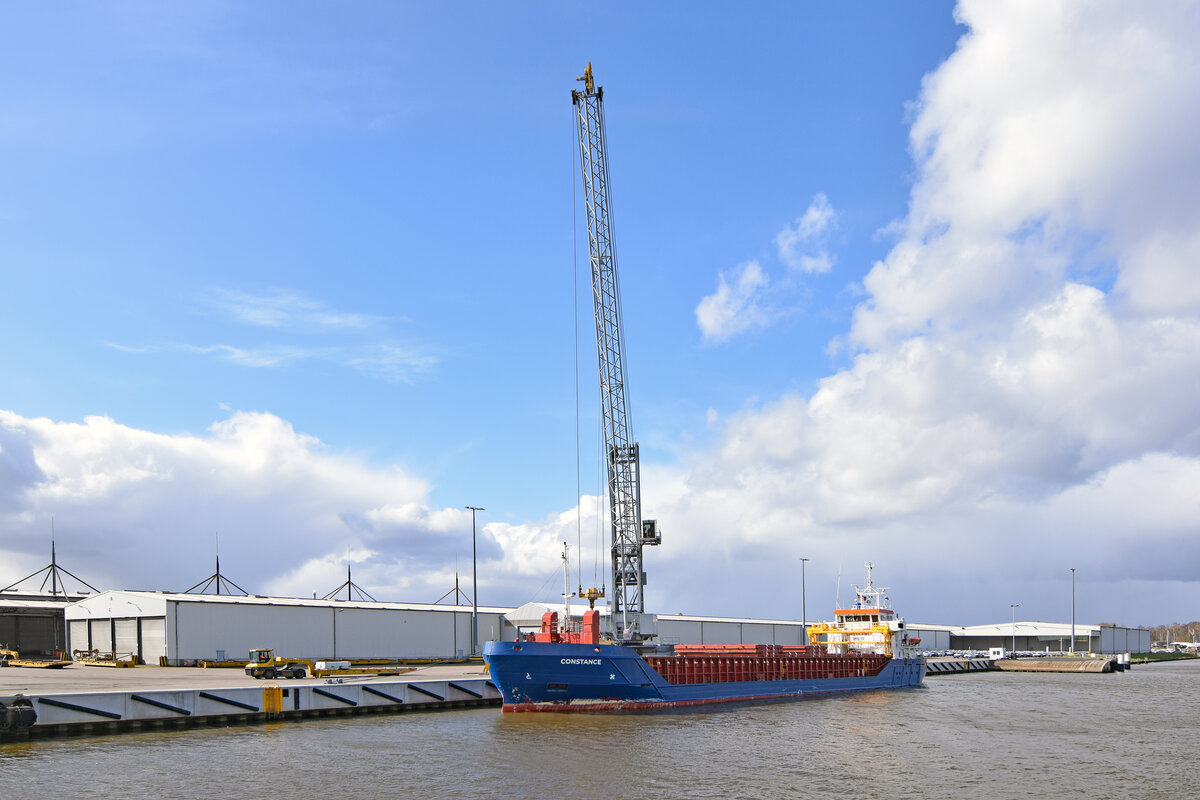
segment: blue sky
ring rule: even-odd
[[[745,17],[669,4],[651,11],[627,4],[593,26],[558,4],[476,5],[468,14],[389,4],[295,16],[278,7],[205,6],[203,11],[117,5],[93,8],[64,32],[51,11],[18,27],[57,33],[12,42],[6,59],[37,77],[8,86],[5,261],[16,266],[6,329],[30,344],[4,353],[12,410],[73,421],[95,413],[159,431],[198,431],[221,415],[220,406],[274,412],[334,448],[362,452],[376,464],[398,462],[431,476],[433,502],[450,506],[478,498],[505,519],[525,519],[574,496],[574,480],[547,482],[548,473],[574,471],[574,429],[572,146],[569,92],[589,58],[608,91],[616,212],[637,420],[651,459],[713,408],[733,411],[751,398],[810,384],[830,367],[821,343],[844,327],[854,299],[844,289],[887,250],[874,231],[902,213],[908,184],[904,107],[921,75],[949,53],[957,32],[946,5],[849,15],[777,4]],[[797,314],[778,330],[724,348],[702,345],[691,312],[722,271],[769,250],[777,229],[799,215],[819,191],[837,204],[840,272],[796,287]],[[279,305],[277,324],[255,326],[230,308],[258,303]],[[224,349],[195,352],[189,348],[236,348],[280,363],[249,366]],[[910,24],[918,35],[889,43],[897,24]],[[345,324],[321,323],[317,315],[355,317]],[[584,272],[582,322],[591,313]],[[591,378],[591,347],[581,373]]]
[[[520,604],[554,568],[558,539],[576,538],[575,291],[578,295],[584,493],[596,492],[595,360],[583,221],[574,194],[571,90],[589,59],[604,86],[635,430],[643,449],[646,512],[662,519],[667,545],[651,555],[651,601],[698,613],[776,615],[796,557],[810,553],[813,586],[831,586],[869,558],[920,580],[988,582],[954,565],[990,562],[1012,525],[1028,532],[1019,585],[1000,580],[966,624],[1027,597],[1032,616],[1062,619],[1061,574],[1098,540],[1080,530],[1047,537],[1090,489],[1122,511],[1123,530],[1149,525],[1165,555],[1193,534],[1181,517],[1152,522],[1123,500],[1146,471],[1179,481],[1196,469],[1196,432],[1185,403],[1137,403],[1140,392],[1171,399],[1196,386],[1194,268],[1157,254],[1193,252],[1195,148],[1150,124],[1186,129],[1196,104],[1183,102],[1196,70],[1173,34],[1196,23],[1195,5],[1123,20],[1120,7],[1099,4],[1090,20],[1066,7],[997,11],[982,4],[723,4],[362,4],[124,4],[9,9],[1,54],[0,123],[1,408],[9,413],[0,445],[0,512],[13,574],[41,566],[51,514],[76,571],[111,586],[180,589],[203,577],[217,529],[231,576],[247,589],[307,594],[333,588],[348,552],[376,596],[420,602],[442,594],[456,555],[469,558],[462,505],[485,506],[488,602]],[[1198,599],[1193,576],[1128,573],[1116,530],[1091,564],[1099,615],[1150,623],[1163,593]],[[909,601],[926,621],[956,621],[933,592],[910,587]],[[735,583],[722,600],[687,583],[692,573]],[[1127,386],[1094,365],[1127,359]],[[1149,55],[1180,58],[1180,68],[1157,73]],[[1157,422],[1124,426],[1130,407]],[[269,546],[282,535],[296,545],[284,555]],[[1135,110],[1145,125],[1118,124]]]

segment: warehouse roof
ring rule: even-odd
[[[24,601],[45,602],[56,604],[60,607],[68,602],[84,598],[90,593],[70,593],[60,592],[56,593],[37,591],[5,591],[0,593],[0,603],[8,604],[13,601]]]
[[[984,625],[964,626],[956,630],[951,630],[952,635],[982,637],[1010,637],[1014,634],[1019,637],[1035,637],[1046,639],[1070,638],[1072,634],[1072,624],[1066,623],[1031,621],[1019,621]],[[1076,623],[1074,627],[1076,636],[1099,636],[1100,625]]]
[[[9,610],[23,610],[27,611],[40,610],[59,612],[66,608],[67,602],[61,599],[56,601],[48,599],[42,600],[8,599],[0,599],[0,611]]]
[[[113,601],[134,602],[140,599],[164,604],[168,602],[226,605],[285,606],[346,609],[357,608],[372,610],[402,610],[417,611],[470,612],[473,607],[414,603],[333,600],[305,598],[272,597],[252,595],[213,595],[148,591],[110,590],[86,598],[71,605],[85,607],[97,605],[107,605]],[[504,613],[510,609],[502,607],[479,606],[479,611],[486,613]]]

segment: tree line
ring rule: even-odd
[[[1150,629],[1152,641],[1174,641],[1193,642],[1200,641],[1200,620],[1185,623],[1177,622],[1160,625],[1148,625],[1140,626]]]

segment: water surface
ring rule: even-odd
[[[0,746],[0,798],[85,796],[355,798],[715,798],[836,797],[851,798],[1165,798],[1200,793],[1200,661],[1143,666],[1118,675],[994,673],[931,677],[923,688],[789,702],[633,715],[502,714],[495,708],[52,740]]]

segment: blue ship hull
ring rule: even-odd
[[[925,674],[924,658],[892,658],[877,675],[838,678],[768,680],[670,684],[632,648],[616,645],[537,642],[487,642],[482,653],[493,682],[501,692],[505,711],[607,711],[646,710],[727,702],[805,697],[823,694],[920,686]]]

